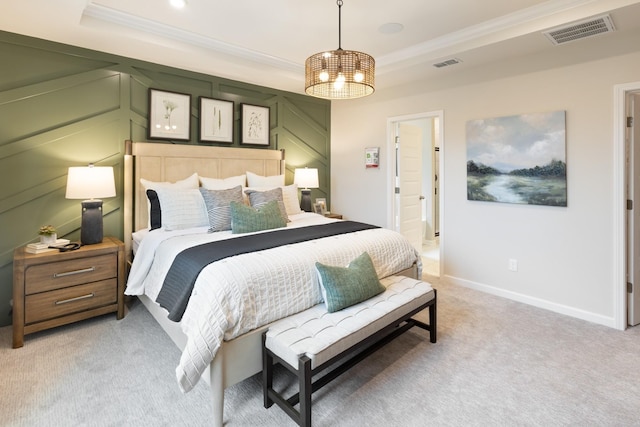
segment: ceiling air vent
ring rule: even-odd
[[[452,58],[438,63],[433,64],[434,67],[439,68],[457,64],[462,62],[461,60],[456,58]]]
[[[615,31],[615,28],[609,15],[603,15],[598,17],[592,18],[553,28],[542,33],[554,44],[557,45],[601,34]]]

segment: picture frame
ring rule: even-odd
[[[317,198],[315,199],[314,208],[314,212],[319,214],[324,215],[327,213],[326,204],[326,198]]]
[[[379,147],[366,147],[365,150],[365,168],[379,168]]]
[[[198,139],[202,142],[218,142],[233,143],[234,106],[234,102],[224,100],[205,97],[199,97],[199,114],[200,122]]]
[[[241,144],[250,145],[255,145],[270,146],[270,119],[269,115],[270,111],[269,107],[258,106],[249,104],[241,104]]]
[[[546,112],[528,113],[505,116],[468,120],[466,124],[467,166],[467,200],[482,202],[491,202],[562,207],[567,207],[567,181],[566,110],[557,110]]]
[[[191,95],[182,93],[161,90],[149,88],[149,106],[148,139],[159,139],[189,141],[191,136],[190,128],[191,106]]]

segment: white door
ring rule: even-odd
[[[422,192],[422,130],[418,127],[401,123],[399,127],[397,144],[398,174],[398,186],[397,193],[399,206],[398,213],[398,223],[399,231],[421,254],[422,250],[422,201],[423,197]]]
[[[626,136],[627,150],[627,167],[628,199],[632,201],[633,208],[628,210],[627,221],[628,226],[627,249],[627,282],[631,284],[631,290],[628,294],[628,324],[634,326],[640,323],[640,279],[640,127],[637,122],[640,115],[640,94],[630,94],[628,100],[628,116],[633,118],[632,126],[628,127]]]

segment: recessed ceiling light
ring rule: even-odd
[[[185,7],[187,2],[185,1],[187,0],[170,0],[170,3],[174,8],[181,9]]]
[[[399,23],[386,23],[379,27],[378,31],[381,33],[386,34],[392,34],[400,32],[404,29],[403,25]]]

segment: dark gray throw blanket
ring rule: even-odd
[[[192,292],[196,280],[201,271],[209,264],[228,257],[277,247],[346,233],[378,228],[377,226],[351,221],[341,221],[333,223],[289,229],[279,229],[266,233],[253,234],[199,245],[183,250],[175,258],[166,276],[162,287],[155,302],[169,311],[168,318],[175,322],[180,321],[183,315]]]

